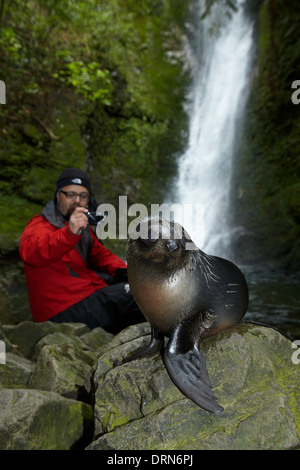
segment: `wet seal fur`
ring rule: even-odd
[[[124,361],[127,362],[164,349],[163,357],[166,368],[172,380],[180,390],[184,394],[205,410],[216,413],[223,411],[212,390],[204,358],[199,347],[199,340],[213,335],[239,322],[246,312],[248,305],[248,289],[244,276],[236,265],[224,259],[206,254],[195,246],[187,233],[179,224],[158,218],[149,218],[142,221],[140,225],[139,237],[128,241],[127,252],[128,278],[131,291],[135,300],[152,327],[152,335],[150,344]],[[165,335],[170,338],[165,348],[164,342]]]

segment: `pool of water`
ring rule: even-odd
[[[279,329],[286,335],[293,339],[300,339],[300,279],[299,274],[287,274],[275,272],[273,273],[254,270],[246,267],[242,270],[247,280],[249,291],[249,306],[245,318],[246,320],[265,323]]]

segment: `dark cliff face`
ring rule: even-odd
[[[300,183],[299,179],[300,161],[300,104],[297,104],[295,82],[300,79],[300,49],[299,45],[300,5],[297,1],[285,2],[281,0],[265,0],[259,10],[257,16],[257,51],[249,86],[250,95],[243,135],[237,152],[232,197],[235,223],[243,227],[233,242],[233,247],[236,257],[247,262],[254,262],[294,270],[300,269],[300,245],[299,241],[300,227]]]

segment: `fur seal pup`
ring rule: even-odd
[[[199,340],[215,334],[239,322],[246,312],[248,305],[248,288],[244,277],[239,268],[229,261],[218,257],[208,255],[196,247],[185,230],[179,224],[153,217],[142,220],[138,234],[130,235],[127,247],[127,264],[129,285],[135,301],[152,327],[151,343],[124,361],[126,362],[163,349],[165,336],[170,338],[164,350],[164,363],[171,378],[181,392],[207,411],[216,413],[223,411],[212,390],[204,358],[199,348]]]

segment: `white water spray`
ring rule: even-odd
[[[207,18],[199,22],[201,58],[196,72],[191,93],[191,104],[188,147],[179,164],[179,178],[176,197],[178,204],[203,205],[204,215],[204,237],[195,232],[195,215],[188,220],[184,219],[185,227],[198,247],[210,254],[227,256],[230,242],[229,213],[229,200],[231,181],[231,171],[237,137],[241,129],[241,122],[245,108],[251,51],[253,36],[253,26],[244,14],[243,1],[238,0],[238,8],[215,35],[210,33],[214,23],[224,17],[224,8],[216,4]]]

